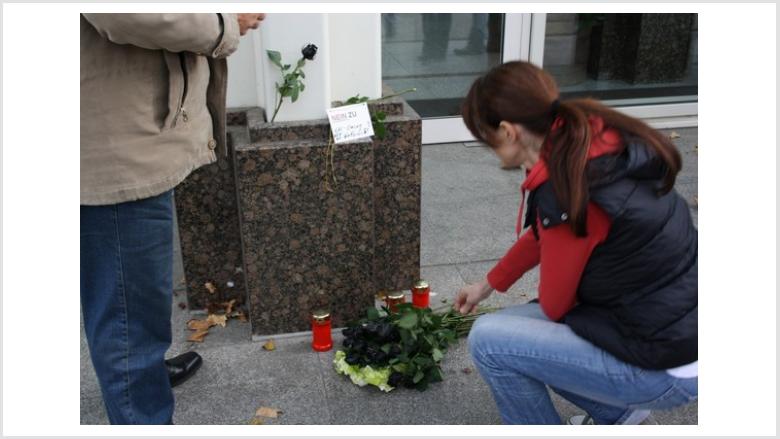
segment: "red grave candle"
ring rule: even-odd
[[[311,323],[312,325],[312,337],[313,335],[312,347],[315,351],[322,352],[330,350],[333,347],[331,322],[330,313],[323,310],[316,310],[312,315]]]
[[[385,296],[385,301],[387,306],[391,312],[396,312],[396,305],[400,304],[405,303],[405,296],[403,291],[396,291],[390,293]]]
[[[430,288],[428,283],[423,280],[419,280],[412,289],[412,293],[413,305],[418,308],[428,308],[430,303]]]

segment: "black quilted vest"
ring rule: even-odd
[[[611,225],[606,241],[595,248],[586,266],[577,290],[578,303],[562,320],[578,335],[622,360],[646,369],[666,369],[697,361],[697,306],[698,284],[697,231],[693,225],[688,205],[676,190],[660,196],[656,193],[664,171],[663,163],[640,141],[628,139],[623,153],[594,158],[589,163],[590,200],[600,206],[609,216]],[[530,193],[525,225],[533,227],[538,238],[536,215],[544,228],[557,226],[568,227],[566,211],[558,205],[551,183],[547,181]]]

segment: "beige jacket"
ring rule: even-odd
[[[225,135],[227,62],[225,58],[236,50],[240,38],[236,14],[81,14],[80,99],[81,135],[81,205],[112,204],[155,196],[173,188],[195,169],[216,160],[215,150],[226,155]]]

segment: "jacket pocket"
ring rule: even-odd
[[[182,52],[178,53],[166,52],[164,54],[168,71],[168,113],[165,119],[163,130],[175,128],[180,119],[186,119],[187,117],[185,106],[189,83],[186,55]]]

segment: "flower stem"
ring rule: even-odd
[[[296,74],[300,69],[297,63],[295,69],[290,73],[283,75],[284,82],[283,88],[290,82],[290,78],[295,78]],[[271,120],[271,123],[273,123],[278,112],[282,104],[284,96],[282,95],[281,91],[278,87],[276,90],[280,97]]]
[[[279,103],[278,101],[278,103],[273,114],[271,121],[271,123],[273,123],[278,112],[282,104],[283,98],[280,93]]]

